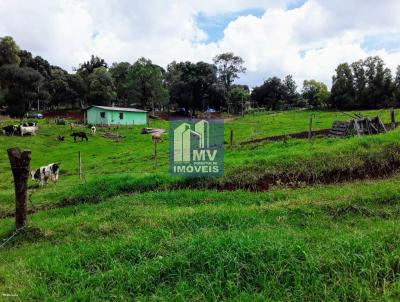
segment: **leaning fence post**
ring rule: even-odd
[[[230,129],[230,146],[232,149],[233,143],[233,129]]]
[[[308,137],[309,141],[312,137],[312,116],[310,116],[309,121]]]
[[[27,217],[27,184],[29,175],[29,171],[31,156],[31,150],[22,151],[18,148],[11,148],[7,150],[10,163],[13,175],[15,188],[16,204],[15,218],[16,224],[16,228],[19,229],[26,225]]]
[[[394,129],[396,128],[395,115],[394,108],[391,108],[390,111],[391,124],[391,128]]]

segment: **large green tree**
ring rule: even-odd
[[[93,55],[92,55],[89,61],[87,61],[79,65],[78,69],[76,70],[82,77],[82,78],[86,80],[88,76],[94,72],[97,68],[103,67],[106,69],[108,68],[108,64],[105,61],[105,60],[97,56]]]
[[[395,103],[398,107],[400,104],[400,64],[397,68],[395,77],[393,85],[393,98],[395,102]]]
[[[327,87],[324,83],[316,81],[317,80],[304,80],[303,85],[302,95],[303,99],[307,101],[307,105],[313,108],[323,108],[327,107],[327,104],[329,96],[329,92]]]
[[[0,66],[7,64],[14,64],[19,65],[21,60],[18,54],[20,50],[18,46],[12,37],[8,36],[4,36],[6,37],[0,38]]]
[[[366,74],[368,82],[367,87],[367,92],[365,100],[362,107],[365,108],[380,108],[387,107],[392,105],[392,77],[391,72],[389,68],[385,67],[385,64],[381,58],[377,56],[373,57],[368,57],[364,62],[366,70]]]
[[[395,99],[394,86],[390,69],[386,67],[384,62],[379,56],[369,57],[364,60],[360,60],[350,64],[344,63],[339,65],[333,78],[333,83],[331,91],[331,96],[329,100],[331,107],[339,109],[365,109],[382,108],[396,105],[398,101]]]
[[[156,107],[160,108],[168,104],[169,95],[164,80],[164,71],[160,66],[153,64],[149,59],[141,58],[129,67],[125,82],[124,89],[127,93],[128,99],[134,103],[139,104],[144,108],[152,108],[153,114]]]
[[[127,88],[127,79],[129,71],[131,67],[131,64],[127,62],[122,62],[118,63],[113,63],[111,67],[110,66],[109,71],[111,74],[114,82],[115,88],[116,86],[117,99],[120,104],[125,106],[129,105],[128,98],[128,94],[129,90]]]
[[[336,75],[333,76],[333,84],[331,89],[330,104],[331,107],[342,110],[345,109],[353,109],[357,107],[355,101],[355,91],[353,85],[353,73],[348,63],[341,63],[336,69]]]
[[[5,97],[5,101],[8,107],[8,113],[14,117],[21,117],[32,108],[33,104],[38,100],[38,92],[39,86],[43,79],[42,75],[37,71],[29,67],[22,67],[22,68],[15,64],[8,64],[0,67],[0,80],[2,84],[7,90]]]
[[[5,89],[2,89],[0,86],[0,108],[6,105],[6,99],[5,101],[6,93],[7,93]]]
[[[70,74],[64,70],[58,67],[51,67],[51,75],[50,79],[47,83],[47,86],[50,92],[51,98],[51,106],[61,106],[65,107],[68,106],[72,108],[84,106],[85,97],[87,90],[86,84],[82,78],[78,73],[74,74]]]
[[[231,52],[226,52],[228,53],[223,53],[216,56],[213,61],[217,67],[218,73],[218,78],[220,82],[224,88],[225,97],[229,112],[230,103],[231,87],[235,79],[239,78],[239,74],[247,72],[244,64],[244,60],[240,57]]]
[[[217,70],[215,65],[203,62],[194,63],[188,62],[182,62],[178,63],[174,62],[168,65],[166,77],[170,93],[171,103],[190,110],[194,112],[197,110],[205,111],[212,102],[215,105],[211,98],[214,98],[218,95],[217,90]]]
[[[87,80],[88,84],[88,93],[87,100],[90,106],[92,104],[103,105],[111,105],[116,99],[116,95],[115,88],[113,82],[112,76],[105,67],[99,67],[94,69],[92,73],[88,76]]]
[[[87,94],[87,86],[81,75],[77,73],[75,74],[68,74],[67,79],[68,84],[69,88],[69,101],[72,107],[79,106],[80,108],[84,108],[85,103],[86,99],[85,98]]]
[[[233,84],[231,88],[231,99],[232,109],[235,114],[244,114],[246,102],[250,101],[250,94],[249,87],[246,85],[241,85]]]
[[[297,85],[295,81],[294,80],[292,75],[287,75],[284,79],[282,83],[283,87],[282,88],[283,92],[283,96],[282,96],[284,105],[283,103],[284,108],[292,108],[296,107],[299,101],[299,94],[297,91]]]
[[[284,78],[283,82],[279,77],[272,77],[268,79],[260,86],[254,88],[250,97],[261,106],[264,106],[272,110],[281,110],[296,107],[299,101],[299,95],[297,91],[297,86],[291,75],[289,75]]]

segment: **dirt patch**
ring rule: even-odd
[[[253,183],[241,184],[230,182],[219,184],[215,184],[208,187],[210,190],[212,188],[223,191],[228,191],[241,189],[259,192],[260,191],[267,191],[273,186],[279,185],[292,188],[297,188],[306,186],[335,184],[359,180],[376,179],[380,179],[388,177],[396,172],[400,169],[400,161],[395,161],[384,167],[372,170],[365,169],[355,170],[335,170],[326,172],[316,176],[305,175],[301,173],[297,174],[293,173],[265,174]]]

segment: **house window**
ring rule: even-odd
[[[123,113],[120,112],[119,115],[119,119],[122,120],[123,120],[124,116],[123,117]]]
[[[105,112],[100,112],[100,116],[101,118],[105,118]]]

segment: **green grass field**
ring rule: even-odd
[[[347,114],[332,112],[291,111],[250,115],[227,121],[225,125],[225,140],[229,141],[229,129],[234,129],[234,147],[225,149],[225,174],[224,178],[190,181],[168,175],[168,134],[158,146],[157,164],[153,158],[153,146],[150,136],[140,134],[140,127],[116,129],[112,131],[127,136],[117,142],[101,137],[99,132],[87,142],[73,143],[68,126],[41,123],[38,135],[31,137],[0,137],[0,212],[12,212],[14,205],[12,177],[6,153],[7,148],[16,146],[32,149],[32,166],[36,167],[53,162],[61,163],[60,183],[39,189],[31,184],[29,208],[37,208],[38,212],[29,216],[29,228],[0,249],[0,297],[6,301],[132,301],[400,301],[400,175],[395,172],[400,159],[400,130],[374,136],[340,139],[314,138],[310,141],[294,139],[245,145],[240,142],[263,137],[307,131],[309,115],[313,114],[314,130],[329,128],[334,120],[348,120]],[[0,219],[0,238],[7,238],[14,229],[14,218]],[[271,174],[279,180],[269,187],[254,186]],[[82,153],[85,181],[78,178],[78,150]],[[386,110],[363,112],[367,116],[379,115],[386,123],[390,118]],[[166,121],[151,121],[154,127],[169,127]],[[55,137],[60,134],[66,136],[66,142],[58,142]],[[279,184],[288,174],[292,182]],[[227,187],[226,191],[213,189]],[[340,175],[346,175],[344,182]]]

